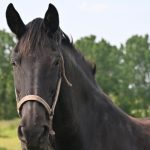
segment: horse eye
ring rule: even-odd
[[[16,66],[16,63],[13,62],[12,65],[15,66]]]
[[[56,60],[55,60],[54,64],[56,67],[59,63],[59,59],[58,59]]]
[[[16,62],[13,60],[11,60],[11,62],[12,66],[16,66]]]

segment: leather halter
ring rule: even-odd
[[[51,115],[54,115],[54,111],[57,103],[60,90],[61,84],[61,82],[62,80],[60,76],[60,80],[59,78],[57,86],[55,96],[53,103],[51,108],[49,105],[44,99],[37,95],[27,95],[22,98],[17,104],[17,110],[19,115],[21,115],[20,113],[20,109],[23,105],[25,102],[30,101],[36,101],[42,104],[46,110],[50,118]]]
[[[51,107],[49,105],[44,99],[37,95],[27,95],[22,98],[17,104],[17,109],[19,116],[21,116],[21,112],[20,110],[24,103],[30,101],[35,101],[43,105],[49,116],[50,125],[49,126],[49,133],[51,136],[55,135],[55,133],[52,127],[53,118],[55,109],[57,103],[60,90],[62,80],[61,76],[58,81],[56,90],[55,97],[53,103]]]

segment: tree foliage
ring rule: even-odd
[[[12,73],[10,63],[10,52],[11,50],[14,46],[13,36],[5,31],[3,30],[1,30],[0,33],[0,119],[8,119],[13,118],[16,114],[16,112],[15,107],[16,109],[15,102],[14,91],[13,84]]]
[[[117,104],[125,111],[130,114],[134,116],[140,116],[144,117],[150,115],[150,76],[150,46],[149,39],[148,35],[142,36],[135,35],[128,39],[126,43],[118,48],[112,45],[103,39],[100,41],[96,42],[96,37],[92,35],[91,36],[85,37],[77,40],[75,44],[77,48],[81,50],[89,60],[94,61],[97,65],[97,72],[96,79],[99,84],[106,93],[111,97],[113,101]]]
[[[148,35],[142,36],[135,35],[129,38],[126,43],[121,45],[119,48],[110,44],[110,43],[103,39],[99,41],[96,40],[96,36],[92,35],[90,36],[84,37],[80,39],[75,42],[75,46],[83,52],[87,59],[96,64],[97,68],[96,79],[99,84],[106,94],[107,93],[111,98],[114,102],[126,112],[134,116],[143,117],[150,115],[150,54],[150,48],[149,37]],[[12,68],[10,64],[10,59],[11,49],[15,46],[14,37],[10,34],[3,30],[0,30],[0,119],[8,119],[16,117],[16,104],[14,92],[12,72]]]

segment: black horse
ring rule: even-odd
[[[76,50],[65,33],[59,28],[59,17],[56,9],[51,3],[45,15],[44,19],[38,18],[25,25],[21,19],[18,13],[11,3],[9,5],[6,12],[7,23],[14,34],[15,33],[18,39],[18,43],[12,52],[12,57],[11,57],[14,73],[14,78],[17,100],[17,105],[21,120],[20,125],[18,128],[18,135],[22,145],[22,150],[49,150],[53,149],[60,150],[150,150],[150,119],[136,119],[129,116],[115,106],[111,101],[98,86],[94,79],[95,67],[85,60],[81,53]]]

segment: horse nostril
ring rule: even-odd
[[[18,136],[21,141],[25,143],[26,143],[26,140],[24,135],[23,126],[19,126],[18,129]]]
[[[36,126],[32,127],[28,128],[30,127],[19,126],[18,129],[18,136],[21,141],[26,144],[30,144],[29,143],[31,144],[33,141],[33,143],[44,142],[45,139],[48,138],[49,131],[49,127],[46,125],[42,126]],[[34,139],[32,142],[31,139]]]
[[[49,127],[45,125],[44,124],[43,129],[39,138],[40,138],[41,143],[42,141],[44,138],[44,137],[48,136],[49,132]]]

